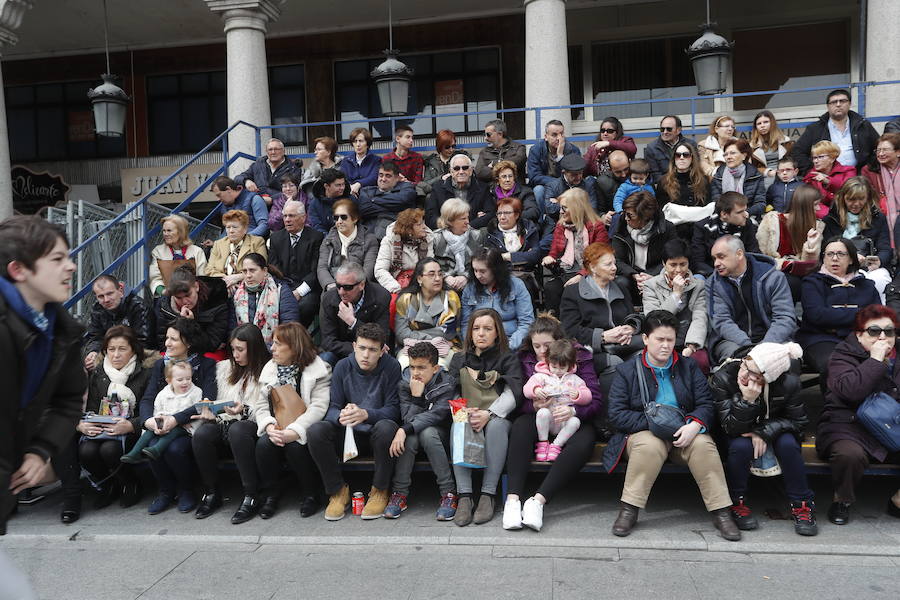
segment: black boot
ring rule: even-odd
[[[62,507],[60,518],[62,523],[67,524],[73,523],[79,520],[81,512],[82,502],[80,491],[78,494],[68,494],[63,498]]]
[[[104,483],[94,503],[94,510],[100,510],[109,506],[118,498],[122,490],[117,481],[114,479]]]

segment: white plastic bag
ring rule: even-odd
[[[345,436],[343,452],[343,462],[346,462],[358,456],[358,451],[353,432],[353,427],[348,425],[345,429]]]

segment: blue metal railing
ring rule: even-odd
[[[222,165],[182,202],[172,209],[171,214],[179,214],[210,186],[211,181],[227,172],[229,166],[239,159],[253,160],[262,155],[262,133],[276,129],[292,129],[316,127],[330,127],[359,124],[370,126],[374,123],[389,122],[392,131],[397,121],[490,115],[497,119],[501,115],[533,112],[535,116],[534,138],[516,140],[525,144],[534,144],[542,139],[542,114],[551,111],[678,102],[690,102],[690,128],[683,129],[686,135],[706,134],[706,129],[696,129],[696,102],[710,99],[747,97],[833,90],[836,86],[818,86],[791,90],[772,90],[703,96],[692,96],[638,100],[629,100],[567,105],[513,108],[438,114],[420,114],[411,116],[366,118],[338,121],[325,121],[297,124],[255,125],[242,121],[237,121],[220,134],[170,175],[161,181],[138,201],[72,250],[69,255],[73,258],[93,244],[110,229],[124,220],[134,211],[142,208],[160,190],[217,144],[222,143]],[[239,127],[249,127],[254,131],[255,157],[239,151],[229,156],[228,135]],[[111,273],[161,230],[159,225],[148,229],[144,220],[144,239],[134,244],[96,276]],[[848,83],[846,87],[858,89],[857,105],[859,114],[866,116],[866,90],[872,86],[900,84],[899,80]],[[65,302],[69,309],[91,290],[96,277]],[[210,222],[218,210],[219,204],[190,232],[192,236]],[[628,133],[635,138],[654,138],[659,134],[655,131]],[[569,141],[594,141],[595,135],[568,136]],[[879,115],[868,120],[878,122],[891,120],[896,115]],[[483,147],[483,143],[458,144],[465,149]],[[312,153],[291,154],[292,159],[313,157]],[[389,153],[391,149],[371,150],[378,154]],[[803,121],[792,125],[806,126],[815,121]],[[145,267],[144,282],[148,279],[149,263]],[[740,126],[739,131],[749,131],[753,126]],[[430,150],[434,147],[413,147],[417,150]]]

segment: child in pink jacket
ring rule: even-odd
[[[540,461],[553,461],[558,457],[569,438],[579,429],[581,422],[575,415],[573,404],[585,405],[590,403],[592,396],[584,381],[575,374],[576,366],[576,350],[569,340],[556,340],[549,346],[545,361],[538,362],[532,375],[524,387],[524,395],[535,403],[536,408],[539,404],[548,403],[536,410],[536,424],[538,439],[535,449],[535,460]],[[555,436],[553,443],[549,443],[549,436],[552,432]]]

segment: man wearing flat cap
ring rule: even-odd
[[[564,156],[558,163],[562,174],[547,185],[546,190],[546,213],[552,220],[558,220],[559,214],[559,204],[557,198],[564,192],[573,188],[580,188],[588,194],[592,206],[596,211],[598,206],[595,189],[595,178],[591,176],[584,178],[584,171],[587,161],[579,154],[571,153]]]

